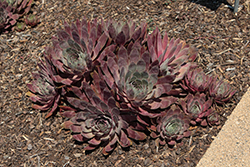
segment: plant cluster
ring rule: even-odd
[[[15,29],[18,31],[23,31],[25,28],[25,22],[26,24],[26,25],[33,26],[37,25],[39,21],[37,17],[33,14],[28,14],[30,11],[31,5],[32,7],[33,0],[0,0],[0,32],[6,32],[11,29],[13,30],[15,25]],[[24,17],[25,17],[23,22],[19,21]]]
[[[132,140],[144,140],[148,133],[154,139],[158,150],[159,145],[174,145],[183,138],[190,135],[189,126],[194,125],[210,126],[219,124],[219,115],[215,108],[217,104],[221,105],[228,101],[235,92],[226,81],[220,80],[215,76],[205,74],[195,61],[197,54],[197,50],[179,39],[169,39],[167,33],[162,36],[157,28],[151,34],[147,34],[147,25],[143,23],[137,27],[134,21],[118,22],[113,20],[101,21],[94,20],[89,21],[85,18],[70,25],[65,23],[63,29],[57,31],[57,36],[52,38],[52,45],[47,47],[44,53],[44,60],[39,63],[39,71],[33,73],[34,80],[28,86],[30,90],[28,93],[35,109],[49,111],[46,118],[57,113],[61,116],[66,117],[63,127],[71,130],[74,140],[89,143],[85,150],[93,150],[98,147],[103,147],[103,154],[106,155],[112,152],[118,142],[123,148],[128,147],[132,144]]]

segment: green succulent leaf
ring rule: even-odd
[[[166,134],[169,136],[172,136],[178,134],[182,128],[183,124],[182,126],[182,123],[180,119],[171,118],[173,119],[167,123],[165,127]]]
[[[201,104],[197,101],[193,101],[190,106],[189,112],[193,114],[191,115],[194,115],[196,118],[202,111]]]

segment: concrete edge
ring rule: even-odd
[[[199,162],[196,167],[227,167],[231,166],[236,167],[245,167],[249,166],[250,162],[250,87],[247,91],[243,96],[241,100],[236,107],[232,113],[229,117],[225,124],[202,158]]]

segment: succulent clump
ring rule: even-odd
[[[210,96],[214,98],[217,103],[223,104],[223,103],[228,101],[236,92],[236,90],[232,90],[232,89],[229,83],[226,81],[222,79],[219,80],[215,77],[214,76],[211,84],[209,88],[209,92]]]
[[[0,32],[7,32],[11,27],[12,31],[18,20],[20,20],[21,17],[29,13],[33,0],[1,0],[0,3]],[[24,26],[19,23],[17,26],[16,30],[18,31],[22,31]]]
[[[48,111],[47,118],[57,113],[65,119],[63,127],[70,130],[74,139],[78,141],[88,143],[84,150],[93,150],[102,146],[102,153],[107,156],[114,150],[117,144],[124,148],[131,147],[133,140],[145,140],[148,134],[153,138],[158,149],[160,145],[166,145],[172,146],[191,134],[191,125],[211,126],[219,124],[220,114],[216,107],[229,101],[235,92],[227,82],[205,74],[195,61],[198,53],[197,49],[178,39],[169,39],[166,32],[162,37],[157,27],[151,34],[147,34],[147,24],[143,23],[137,26],[132,20],[125,22],[97,19],[89,21],[85,18],[71,24],[65,23],[63,28],[58,30],[56,35],[52,39],[52,44],[45,49],[44,60],[38,64],[40,71],[33,73],[33,81],[28,86],[31,91],[27,94],[34,103],[33,108]]]
[[[195,95],[189,94],[183,99],[180,100],[180,104],[183,110],[191,119],[190,123],[194,125],[197,123],[201,122],[211,111],[209,110],[213,110],[211,108],[213,102],[212,98],[208,99],[207,100],[207,96],[203,93],[201,93],[197,92]]]
[[[25,19],[26,26],[27,25],[28,25],[32,27],[36,26],[39,22],[39,20],[37,16],[33,14],[29,14]]]
[[[4,31],[7,30],[7,29],[17,23],[16,22],[16,21],[19,17],[19,15],[14,13],[15,9],[14,7],[10,5],[5,1],[0,1],[0,31]]]

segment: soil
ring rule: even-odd
[[[41,23],[35,27],[28,27],[22,32],[13,31],[6,34],[2,33],[0,37],[0,135],[0,166],[27,167],[56,166],[71,167],[119,166],[140,167],[144,166],[157,167],[177,166],[186,167],[194,167],[201,158],[249,86],[250,70],[250,0],[241,0],[239,11],[236,15],[226,4],[231,4],[235,2],[230,0],[226,2],[211,0],[190,1],[184,0],[125,0],[87,0],[43,0],[36,1],[31,11],[39,16]],[[72,22],[83,17],[90,19],[97,18],[124,20],[131,18],[139,23],[143,21],[147,21],[149,33],[158,26],[161,32],[166,31],[171,38],[179,38],[196,47],[199,51],[198,64],[208,73],[213,73],[226,79],[234,86],[237,92],[230,102],[218,108],[221,114],[221,125],[203,128],[198,126],[191,127],[192,135],[188,138],[184,138],[182,142],[171,148],[167,146],[161,147],[157,153],[152,139],[136,143],[127,150],[123,150],[119,145],[110,156],[106,157],[101,154],[101,148],[90,153],[83,150],[84,144],[79,144],[72,139],[70,132],[60,128],[63,121],[62,117],[56,116],[45,119],[46,113],[31,108],[31,102],[26,95],[28,89],[26,85],[32,80],[31,71],[37,71],[37,63],[41,58],[45,47],[50,45],[52,36],[56,34],[56,30],[62,26],[65,21]]]

